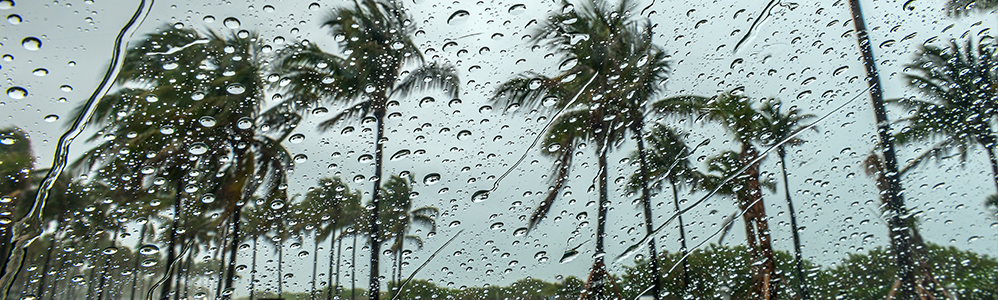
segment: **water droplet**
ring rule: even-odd
[[[157,264],[157,260],[153,259],[147,259],[145,260],[144,260],[139,264],[143,267],[151,267],[156,265]]]
[[[490,227],[490,229],[494,230],[498,230],[502,228],[505,225],[501,222],[499,222],[492,224]]]
[[[365,154],[358,157],[358,162],[363,163],[368,163],[372,161],[373,159],[373,155],[367,154]]]
[[[462,139],[466,138],[472,135],[471,131],[467,130],[463,130],[459,132],[458,131],[457,137],[459,140]]]
[[[479,190],[472,195],[471,200],[474,202],[479,203],[477,202],[482,202],[488,199],[490,191],[486,190]]]
[[[546,251],[540,251],[536,253],[535,252],[534,258],[539,260],[546,257],[547,254]]]
[[[547,149],[548,152],[555,152],[559,150],[560,150],[561,146],[559,143],[553,143],[549,145]]]
[[[21,17],[19,15],[15,14],[10,14],[12,15],[8,15],[7,20],[10,24],[20,24],[22,21]]]
[[[300,133],[290,136],[288,140],[289,142],[294,144],[298,144],[304,141],[305,137],[305,135]]]
[[[525,235],[528,231],[529,230],[525,227],[522,227],[517,229],[513,232],[514,237],[515,236],[521,236]]]
[[[275,8],[271,5],[265,5],[263,8],[264,11],[267,12],[271,12],[275,11]]]
[[[459,10],[452,13],[452,15],[446,20],[447,24],[454,25],[460,25],[466,23],[469,18],[470,14],[468,11],[464,10]]]
[[[424,184],[427,185],[431,185],[435,184],[439,182],[441,178],[441,175],[437,173],[432,173],[427,175],[426,175],[423,180]]]
[[[450,227],[456,227],[460,225],[462,223],[459,221],[454,221],[449,224]]]
[[[106,255],[112,255],[118,252],[118,248],[111,246],[113,247],[108,247],[102,250],[102,253]]]
[[[172,134],[176,131],[175,130],[174,126],[170,125],[165,125],[160,128],[160,132],[163,134],[168,134],[166,135]]]
[[[72,281],[77,283],[82,282],[85,280],[85,277],[81,275],[78,275],[73,277],[72,276],[71,281]],[[0,3],[2,3],[1,1]]]
[[[0,10],[4,10],[12,8],[15,4],[14,1],[10,0],[0,0]]]
[[[236,83],[232,83],[234,84],[231,84],[226,87],[226,91],[230,94],[237,95],[244,93],[246,89],[242,84]]]
[[[23,38],[21,43],[23,47],[27,50],[32,51],[36,51],[40,49],[42,45],[42,43],[38,38],[32,37]]]
[[[45,76],[49,73],[47,69],[41,68],[39,68],[32,71],[32,74],[36,76],[41,77]]]
[[[318,10],[320,7],[321,6],[317,3],[311,3],[308,8],[310,9],[308,10]]]
[[[215,17],[211,15],[206,15],[208,16],[203,17],[203,21],[206,23],[213,23],[215,21]]]
[[[424,97],[419,103],[419,107],[423,107],[423,105],[436,102],[435,101],[435,99],[431,97]]]
[[[49,123],[57,121],[59,118],[59,116],[54,114],[52,114],[44,117],[44,121]]]
[[[139,248],[139,253],[143,255],[152,255],[157,254],[161,251],[160,250],[157,246],[149,244],[143,246]]]
[[[307,161],[308,157],[304,154],[297,154],[299,155],[295,155],[293,159],[295,163],[303,163]]]
[[[214,127],[217,123],[217,122],[213,117],[209,116],[204,116],[198,119],[198,121],[201,126],[208,127]]]
[[[390,157],[390,160],[395,161],[406,158],[411,152],[407,149],[403,149],[398,151]]]
[[[366,178],[364,175],[358,175],[353,178],[354,182],[359,183],[364,182]]]
[[[236,125],[238,129],[242,129],[243,130],[250,129],[253,125],[253,120],[247,117],[243,117],[243,118],[238,119]]]
[[[216,199],[214,195],[209,193],[204,195],[200,199],[202,203],[213,203],[215,200]]]
[[[368,93],[373,93],[376,89],[377,88],[373,85],[370,85],[370,84],[365,87],[365,91]]]
[[[6,92],[8,96],[9,97],[16,100],[24,99],[28,94],[27,90],[21,87],[10,87],[12,88],[8,88]]]
[[[193,184],[189,184],[185,186],[184,191],[188,193],[193,193],[199,190],[199,188],[197,185]]]
[[[303,258],[307,257],[308,255],[309,257],[309,252],[305,251],[301,251],[300,253],[299,251],[298,257]]]
[[[340,131],[342,135],[348,135],[354,131],[355,130],[354,127],[350,126],[349,126]]]
[[[205,93],[201,92],[196,92],[191,95],[191,99],[195,101],[199,101],[204,99],[205,97]]]
[[[224,27],[225,26],[232,29],[234,29],[239,28],[241,24],[239,20],[233,17],[229,17],[223,20]]]
[[[523,4],[516,4],[512,6],[508,9],[509,14],[518,15],[522,13],[526,10],[526,6]]]
[[[280,209],[284,207],[285,206],[285,202],[281,200],[276,200],[272,202],[270,206],[273,209]]]
[[[294,274],[292,273],[288,273],[284,275],[284,279],[290,279],[294,277]]]
[[[485,105],[479,108],[479,110],[480,113],[486,113],[491,112],[493,108],[492,107],[488,105]]]
[[[203,143],[200,142],[192,144],[188,149],[188,153],[195,155],[200,155],[204,154],[209,151],[208,150],[208,146]]]

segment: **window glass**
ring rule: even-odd
[[[7,299],[952,299],[998,298],[998,45],[995,40],[996,4],[994,0],[904,1],[828,0],[809,2],[776,0],[753,3],[639,0],[481,1],[392,0],[302,1],[0,0],[0,71],[4,78],[0,100],[0,245],[0,289]]]

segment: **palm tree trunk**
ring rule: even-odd
[[[646,234],[651,234],[654,230],[650,196],[650,192],[648,187],[649,181],[646,158],[645,154],[643,130],[643,123],[638,119],[635,131],[639,161],[639,170],[641,178],[641,194],[646,230]],[[650,264],[652,283],[651,291],[654,300],[659,300],[661,287],[661,277],[659,273],[658,257],[654,239],[649,242]],[[686,285],[686,281],[684,277],[684,286]]]
[[[255,295],[255,276],[256,272],[257,252],[259,240],[255,235],[253,239],[254,241],[252,259],[252,266],[250,278],[249,288],[250,292],[248,300],[253,300]]]
[[[190,279],[192,271],[192,266],[194,262],[193,252],[188,252],[185,264],[185,272],[183,272],[184,276],[184,287],[183,291],[184,299],[189,299]]]
[[[174,204],[172,209],[173,211],[173,219],[170,230],[168,246],[166,260],[164,266],[164,275],[168,276],[161,289],[160,298],[162,300],[168,300],[172,286],[172,275],[169,269],[176,258],[177,237],[177,233],[183,199],[182,195],[183,181],[178,179],[176,183]]]
[[[228,264],[226,272],[224,296],[223,299],[229,299],[234,288],[233,283],[235,273],[236,261],[236,257],[240,239],[240,235],[241,205],[237,205],[231,218],[232,228],[232,239],[229,246],[229,255]]]
[[[113,283],[109,283],[108,280],[110,276],[111,270],[110,272],[111,264],[114,260],[114,254],[107,254],[107,257],[104,261],[101,273],[99,287],[98,300],[103,300],[105,295],[109,289],[109,285]],[[118,235],[118,229],[115,229],[110,239],[111,243],[109,247],[116,247],[116,239]]]
[[[318,229],[315,233],[316,237],[314,240],[314,248],[312,253],[313,257],[313,269],[311,283],[311,289],[309,299],[314,300],[316,299],[316,283],[317,279],[318,259],[319,240],[318,239]]]
[[[591,287],[585,290],[591,292],[591,299],[603,299],[605,295],[606,280],[609,280],[605,267],[604,259],[605,253],[604,241],[607,209],[609,205],[608,194],[608,169],[607,157],[610,146],[606,139],[605,129],[601,120],[595,122],[597,135],[596,141],[605,143],[597,148],[598,154],[598,170],[599,198],[597,210],[596,256],[590,276],[590,281],[586,283]]]
[[[911,247],[911,240],[908,230],[903,230],[907,225],[907,217],[898,170],[893,138],[891,134],[890,122],[887,117],[882,92],[882,87],[876,67],[877,63],[873,55],[859,0],[849,0],[853,23],[855,27],[857,39],[870,88],[871,99],[874,110],[880,143],[883,150],[884,164],[888,185],[888,198],[887,207],[891,213],[891,217],[888,223],[891,231],[898,234],[892,235],[891,248],[896,257],[895,263],[901,284],[896,295],[896,300],[913,300],[916,296],[914,262],[910,251]]]
[[[743,172],[747,175],[743,203],[748,211],[745,215],[746,228],[750,229],[754,224],[754,232],[746,232],[747,236],[751,234],[756,237],[758,243],[755,248],[751,249],[753,261],[753,276],[752,295],[758,299],[776,299],[779,285],[773,283],[779,281],[775,265],[775,255],[772,247],[767,218],[761,190],[759,163],[755,162]],[[749,143],[742,143],[741,162],[750,163],[758,157],[758,152]]]
[[[980,141],[986,150],[991,164],[993,177],[996,187],[998,187],[998,157],[996,157],[996,147],[998,147],[995,136],[989,134],[984,136],[980,138]]]
[[[327,300],[332,300],[333,296],[333,288],[339,289],[339,266],[340,262],[338,254],[336,255],[337,251],[342,255],[342,250],[335,246],[338,241],[341,246],[341,240],[339,240],[340,236],[337,236],[335,229],[331,235],[330,244],[330,258],[329,271],[327,274]],[[335,282],[334,279],[334,264],[335,266]]]
[[[379,300],[380,294],[379,262],[380,254],[380,227],[377,221],[379,215],[380,185],[382,174],[382,166],[384,126],[383,122],[385,113],[385,107],[375,107],[374,112],[376,123],[375,150],[375,177],[373,181],[372,204],[372,208],[368,216],[370,248],[369,300]],[[387,101],[379,101],[375,103],[384,103]],[[385,95],[380,97],[388,98]]]
[[[135,294],[137,290],[138,282],[138,276],[141,265],[140,266],[141,258],[142,254],[137,252],[135,255],[135,262],[133,266],[132,286],[130,296],[130,300],[135,300]],[[144,242],[144,239],[147,233],[147,224],[141,225],[139,240],[135,249],[141,249]],[[41,299],[40,295],[38,299]]]
[[[682,290],[683,293],[689,293],[689,289],[690,279],[688,262],[686,258],[687,254],[687,240],[686,240],[684,224],[681,213],[677,219],[679,227],[681,248],[680,249],[680,253],[682,256],[683,281]],[[681,211],[679,203],[678,188],[674,180],[669,180],[672,190],[674,198],[674,208],[677,212]]]
[[[807,278],[804,273],[803,268],[803,259],[799,234],[799,230],[797,221],[796,214],[790,194],[789,184],[785,161],[786,153],[784,147],[778,147],[777,150],[780,160],[785,192],[790,220],[795,253],[795,269],[799,284],[799,292],[801,300],[810,300],[810,294],[807,282]]]
[[[46,258],[44,263],[38,288],[36,292],[37,299],[43,300],[46,289],[47,280],[48,274],[48,270],[50,267],[51,260],[54,255],[54,251],[57,246],[56,241],[58,241],[58,238],[63,231],[63,227],[62,223],[65,217],[65,213],[63,213],[58,216],[56,227],[57,229],[53,235],[53,238],[49,247],[47,251]]]
[[[351,300],[356,299],[356,262],[357,240],[357,234],[354,234],[353,239],[353,246],[351,252],[352,252],[351,269]]]

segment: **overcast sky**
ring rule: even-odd
[[[404,2],[421,33],[414,38],[430,59],[456,65],[462,81],[460,103],[433,91],[400,99],[400,117],[387,120],[386,175],[409,171],[416,175],[417,206],[430,205],[440,208],[438,235],[424,238],[426,246],[409,260],[415,266],[462,228],[466,231],[417,277],[457,287],[505,284],[529,276],[551,281],[559,275],[586,277],[593,243],[589,241],[580,259],[555,267],[562,252],[594,235],[596,193],[587,193],[597,167],[591,152],[577,158],[566,196],[555,205],[549,218],[527,236],[512,236],[546,192],[551,161],[539,155],[539,149],[527,149],[552,115],[548,112],[506,112],[504,107],[488,107],[488,97],[499,83],[527,70],[552,76],[563,58],[542,49],[533,52],[523,39],[549,14],[563,10],[559,3],[417,0]],[[798,1],[783,0],[737,52],[733,49],[768,1],[741,2],[657,1],[645,13],[655,25],[655,40],[674,56],[665,96],[685,94],[709,95],[742,86],[749,97],[777,97],[815,115],[831,117],[800,137],[810,142],[790,149],[788,159],[791,189],[802,225],[805,257],[827,266],[846,256],[888,244],[885,223],[879,220],[877,190],[860,167],[876,140],[869,99],[864,94],[837,112],[832,111],[864,91],[863,71],[846,0]],[[4,90],[16,86],[29,90],[26,99],[0,98],[0,126],[21,126],[30,133],[41,168],[52,161],[55,143],[72,116],[68,113],[92,94],[106,67],[115,35],[136,7],[135,1],[20,1],[0,13],[20,15],[21,24],[0,23],[0,54],[12,56],[0,62]],[[978,147],[965,164],[953,157],[924,165],[904,177],[907,205],[920,213],[922,233],[928,241],[998,256],[998,226],[981,204],[986,196],[995,193],[984,152]],[[256,30],[277,49],[276,37],[285,37],[286,43],[307,39],[334,53],[337,48],[326,30],[317,27],[331,8],[347,1],[301,2],[211,1],[204,3],[158,1],[133,40],[166,24],[180,23],[201,30],[231,31],[221,23],[227,16],[240,19],[240,29]],[[957,20],[946,17],[940,8],[943,1],[863,1],[863,8],[888,99],[916,95],[903,86],[900,75],[918,45],[938,37],[938,42],[965,34],[975,35],[998,26],[995,15],[977,14]],[[373,152],[372,133],[356,122],[322,133],[314,128],[325,116],[309,116],[299,129],[307,138],[302,144],[285,143],[291,153],[308,155],[308,160],[297,165],[291,179],[291,190],[302,193],[320,177],[339,176],[348,179],[373,174],[373,166],[356,162],[359,156]],[[609,213],[607,252],[613,257],[641,238],[643,231],[641,212],[615,181],[634,172],[634,167],[620,162],[634,146],[629,142],[611,154],[612,207]],[[694,245],[716,231],[722,218],[736,209],[730,198],[713,197],[684,217]],[[697,153],[706,156],[737,146],[715,125],[693,125],[691,121],[662,120],[691,132],[691,145],[710,138],[711,144]],[[776,248],[790,251],[790,231],[782,193],[764,193]],[[306,290],[312,257],[299,258],[295,253],[313,248],[310,240],[300,249],[286,251],[286,271],[295,273],[288,290]],[[487,189],[525,153],[526,158],[484,203],[469,201],[474,192]],[[671,192],[653,198],[657,225],[672,213]],[[678,252],[678,234],[670,229],[660,240],[660,248]],[[917,155],[927,144],[899,148],[902,162]],[[764,175],[779,177],[777,159],[763,160]],[[33,52],[20,46],[24,37],[38,37],[42,49]],[[739,223],[725,242],[739,245],[745,236]],[[423,184],[422,177],[433,172],[441,174],[440,183]],[[393,162],[387,156],[404,149],[415,154]],[[448,17],[462,9],[469,14],[448,24]],[[366,193],[372,186],[367,181],[350,185]],[[90,145],[75,143],[71,152],[78,155]],[[239,263],[248,264],[252,253],[243,250]],[[44,78],[31,74],[40,67],[49,70]],[[327,269],[328,257],[320,257],[320,273]],[[704,195],[682,193],[691,203]],[[541,263],[534,255],[543,251],[550,259]],[[358,277],[366,278],[366,264],[358,267]],[[347,125],[358,129],[349,134],[339,133]],[[572,232],[589,221],[571,243]],[[890,117],[895,120],[905,112],[894,110]],[[418,104],[424,97],[433,97],[436,101]],[[516,4],[525,4],[526,9],[510,9]],[[651,3],[643,0],[636,11]]]

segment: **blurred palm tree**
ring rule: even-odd
[[[608,152],[622,142],[628,128],[639,137],[643,134],[644,116],[643,102],[660,90],[659,85],[667,72],[663,51],[651,43],[651,24],[645,19],[639,18],[632,11],[636,5],[633,1],[622,1],[615,6],[599,0],[581,2],[575,10],[551,16],[532,37],[533,45],[543,45],[566,58],[560,67],[564,72],[553,77],[533,73],[523,74],[502,84],[495,93],[493,101],[504,107],[520,106],[557,112],[550,125],[543,134],[544,154],[557,158],[552,176],[553,187],[531,216],[527,230],[533,229],[549,212],[561,190],[566,185],[577,143],[584,141],[593,141],[598,162],[598,188],[596,253],[605,253],[604,244],[606,212],[610,204],[607,177],[610,169],[607,160]],[[605,283],[609,278],[602,255],[597,255],[583,297],[603,298],[607,292]],[[651,212],[646,209],[646,225],[650,226]],[[653,296],[658,297],[658,290],[653,290]],[[641,198],[647,202],[647,192]]]
[[[948,0],[945,5],[945,9],[947,14],[952,17],[963,17],[976,12],[986,12],[998,8],[998,0]]]
[[[919,47],[915,61],[907,65],[906,77],[909,86],[919,91],[921,95],[910,98],[889,100],[913,113],[908,117],[900,119],[908,125],[895,135],[896,141],[902,145],[917,142],[943,140],[935,147],[944,150],[956,150],[962,160],[966,159],[975,144],[983,147],[990,161],[994,183],[998,188],[998,139],[993,132],[998,110],[998,61],[998,45],[971,36],[960,45],[954,38],[944,47],[928,45]]]
[[[776,147],[781,167],[785,195],[787,202],[794,248],[795,271],[798,282],[798,291],[800,298],[806,300],[810,299],[810,291],[806,282],[808,277],[804,273],[804,264],[795,209],[791,198],[786,163],[786,147],[803,144],[805,140],[792,136],[806,128],[805,121],[817,117],[812,114],[804,114],[795,106],[791,106],[784,111],[783,103],[777,99],[766,99],[759,110],[762,118],[763,133],[761,137],[763,147]],[[810,128],[817,132],[816,127]]]
[[[288,52],[281,62],[281,71],[286,77],[276,84],[297,105],[306,106],[325,101],[346,105],[346,109],[320,124],[320,128],[327,129],[338,124],[342,119],[355,118],[373,121],[376,128],[374,139],[374,167],[372,200],[373,208],[369,213],[371,252],[369,295],[371,299],[376,300],[379,296],[380,280],[378,275],[380,255],[379,225],[375,221],[381,209],[380,187],[383,168],[384,122],[388,107],[399,98],[420,90],[441,89],[449,96],[458,97],[459,80],[452,66],[426,62],[421,51],[412,39],[415,29],[414,22],[399,2],[382,0],[356,0],[351,7],[335,8],[322,24],[328,26],[343,52],[344,57],[326,53],[314,44],[300,45]]]
[[[635,150],[630,155],[630,161],[637,161],[644,155],[648,171],[647,175],[635,174],[630,177],[630,183],[628,187],[631,192],[640,189],[650,189],[660,192],[665,188],[664,182],[668,182],[673,198],[674,209],[677,213],[681,211],[678,194],[679,186],[691,184],[697,174],[688,158],[691,154],[691,150],[685,142],[686,136],[679,133],[674,129],[666,125],[654,124],[646,139],[650,147],[646,150]],[[682,214],[677,218],[680,237],[680,253],[684,256],[688,253],[686,236]],[[688,292],[687,287],[690,283],[688,262],[684,259],[682,263],[683,279],[683,291]],[[649,267],[658,267],[655,259],[651,259]],[[649,229],[649,233],[653,230]]]
[[[393,240],[389,250],[393,253],[395,264],[391,282],[397,287],[401,284],[402,278],[403,258],[406,253],[405,246],[406,241],[415,243],[418,249],[423,248],[423,240],[418,236],[409,234],[414,224],[429,228],[431,234],[436,233],[436,217],[439,213],[439,208],[428,206],[414,208],[412,198],[413,193],[411,185],[412,175],[404,177],[394,175],[382,186],[383,201],[390,209],[382,212],[381,223],[385,225],[384,235],[386,240]]]
[[[18,204],[34,195],[28,193],[32,185],[31,176],[35,161],[35,157],[32,150],[30,140],[25,132],[16,127],[0,128],[0,256],[9,257],[12,249],[12,233],[14,222],[19,217],[15,215],[18,209]],[[6,270],[7,259],[1,259],[0,264],[0,274]]]
[[[216,210],[220,213],[217,223],[230,233],[228,246],[229,256],[225,279],[226,289],[232,289],[237,246],[240,240],[240,210],[251,194],[273,194],[286,181],[285,173],[292,163],[290,155],[280,144],[295,127],[300,117],[286,106],[277,106],[265,111],[264,89],[268,83],[264,79],[266,63],[270,58],[258,35],[247,32],[226,36],[213,32],[204,35],[192,29],[170,27],[151,34],[127,52],[123,71],[115,81],[120,89],[104,98],[98,105],[92,122],[102,128],[90,140],[103,140],[74,164],[94,176],[90,178],[135,193],[174,188],[173,224],[170,235],[166,266],[176,259],[177,236],[184,200],[194,198],[202,201],[187,201],[193,206],[202,206],[205,212]],[[167,298],[174,284],[175,278],[163,284],[161,298]]]
[[[349,186],[339,177],[319,179],[318,185],[306,193],[305,198],[300,205],[305,219],[294,227],[313,234],[315,238],[313,277],[312,282],[311,297],[317,298],[316,289],[318,262],[318,245],[323,242],[330,241],[329,255],[330,263],[327,281],[327,300],[331,300],[333,296],[333,285],[339,291],[339,275],[342,252],[342,240],[344,236],[344,229],[357,223],[363,216],[363,209],[360,204],[362,195],[359,191],[350,190]],[[341,254],[336,256],[337,250]],[[336,277],[334,282],[334,273]]]

